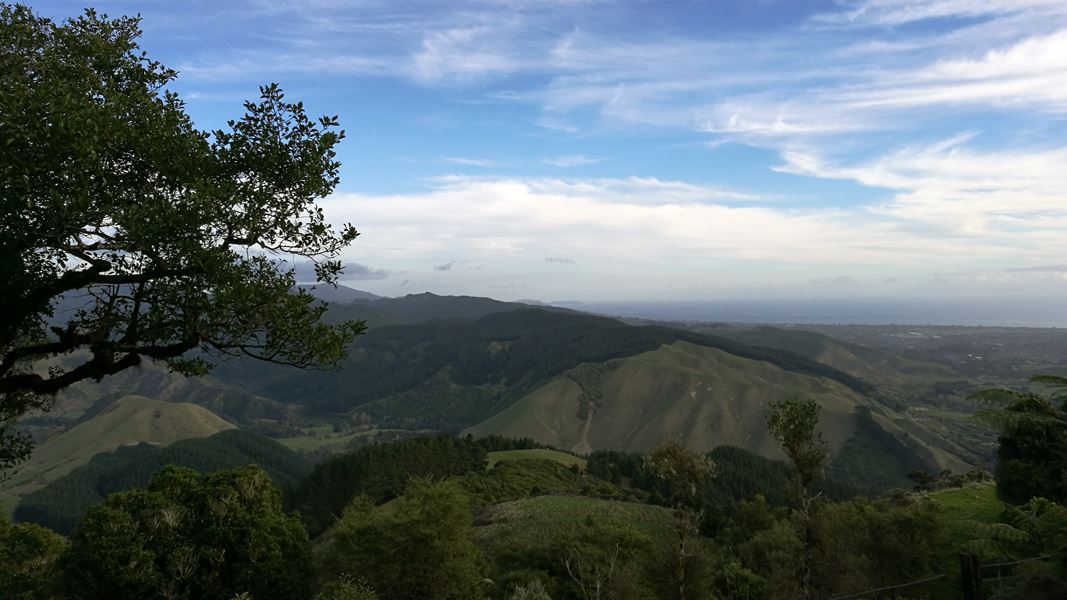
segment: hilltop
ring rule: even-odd
[[[96,454],[112,451],[120,447],[145,443],[162,447],[182,439],[211,436],[222,431],[233,429],[233,425],[205,408],[189,403],[168,402],[131,395],[120,398],[106,406],[100,413],[37,446],[29,460],[20,466],[10,479],[0,484],[0,492],[9,497],[21,497],[63,476],[87,462]]]
[[[96,454],[86,463],[22,498],[14,514],[16,521],[37,523],[65,535],[71,532],[89,508],[103,502],[107,495],[147,485],[152,475],[168,464],[191,468],[204,472],[212,472],[254,464],[263,467],[276,485],[283,488],[294,485],[308,473],[309,465],[302,457],[274,440],[237,429],[229,429],[210,436],[182,439],[163,447],[147,443],[121,446],[112,451]]]
[[[764,429],[764,416],[769,403],[794,395],[816,399],[822,408],[820,426],[834,456],[848,464],[863,447],[866,452],[893,457],[884,468],[894,476],[887,479],[899,484],[910,470],[917,468],[967,470],[970,466],[954,453],[954,448],[912,420],[834,380],[790,371],[770,363],[745,358],[717,349],[679,341],[648,352],[599,364],[584,364],[557,377],[494,416],[464,431],[475,436],[495,435],[528,439],[582,453],[597,450],[649,451],[664,439],[674,439],[697,451],[706,452],[723,445],[736,446],[769,458],[783,458],[780,450]]]

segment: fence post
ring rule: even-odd
[[[968,553],[961,553],[959,556],[961,572],[961,584],[963,595],[963,600],[983,600],[981,570],[981,565],[978,556]]]

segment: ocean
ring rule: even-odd
[[[670,301],[596,302],[570,302],[552,303],[559,306],[608,315],[674,321],[697,321],[734,323],[868,325],[938,325],[1022,327],[1067,327],[1067,298],[949,298],[927,299],[762,299],[742,300]]]

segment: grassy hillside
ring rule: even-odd
[[[545,460],[555,462],[567,466],[576,465],[584,469],[587,461],[583,458],[567,453],[549,449],[528,449],[526,450],[515,450],[491,452],[487,454],[488,463],[487,468],[493,468],[497,463],[501,462],[523,460]]]
[[[650,537],[666,544],[674,539],[673,518],[670,509],[646,504],[568,495],[543,495],[492,505],[480,514],[476,522],[476,537],[484,550],[490,555],[519,547],[529,547],[545,544],[555,535],[576,529],[589,520],[631,525]]]
[[[597,450],[647,451],[665,439],[678,439],[694,450],[707,451],[722,445],[733,445],[774,459],[783,457],[775,442],[767,434],[764,420],[767,403],[796,394],[817,399],[822,407],[821,428],[836,455],[857,430],[857,407],[870,407],[873,421],[911,448],[930,465],[959,470],[968,466],[936,443],[932,434],[924,441],[901,426],[916,427],[914,423],[836,381],[784,370],[768,362],[746,359],[718,349],[680,341],[649,352],[600,364],[582,365],[540,387],[500,413],[464,431],[477,436],[495,434],[510,437],[528,437],[538,442],[582,453]]]
[[[310,465],[297,454],[275,441],[253,433],[232,429],[204,438],[183,439],[164,447],[147,444],[119,447],[114,451],[95,455],[87,463],[23,498],[14,514],[16,521],[36,523],[67,535],[81,520],[89,508],[103,502],[109,494],[146,486],[153,475],[166,465],[186,467],[203,472],[212,472],[254,464],[263,467],[277,486],[292,487],[310,471]]]
[[[881,389],[909,386],[922,382],[960,379],[960,373],[947,365],[908,357],[891,351],[854,344],[811,331],[764,326],[753,327],[729,325],[694,325],[691,330],[720,336],[750,345],[785,350],[830,366],[875,384]]]
[[[987,525],[999,522],[1005,506],[996,496],[996,487],[993,483],[959,488],[942,490],[929,494],[930,499],[939,507],[942,520],[951,545],[950,550],[956,550],[962,545],[975,539],[975,526],[982,524]]]
[[[644,353],[681,339],[752,360],[767,361],[787,371],[831,378],[860,392],[870,391],[870,385],[841,371],[788,352],[756,348],[730,340],[662,327],[627,325],[616,320],[589,315],[526,308],[489,314],[477,320],[439,319],[415,325],[397,325],[375,328],[361,338],[349,359],[336,371],[314,373],[235,361],[220,366],[215,375],[231,383],[287,403],[303,405],[311,414],[336,414],[356,409],[371,416],[378,426],[456,432],[502,410],[516,400],[560,374],[585,362],[602,362]],[[480,299],[449,299],[475,313]]]
[[[200,378],[183,376],[172,372],[164,365],[145,360],[141,365],[104,378],[100,381],[83,381],[66,388],[56,396],[54,408],[49,412],[22,422],[24,426],[42,422],[68,426],[73,422],[79,422],[100,412],[114,401],[126,396],[141,396],[169,402],[185,402],[201,406],[236,423],[251,424],[265,420],[284,422],[294,417],[294,407],[255,394],[241,387],[228,385],[211,376]]]
[[[29,460],[21,465],[10,479],[0,484],[0,490],[9,495],[21,496],[40,488],[88,462],[91,457],[102,452],[109,452],[121,446],[143,443],[164,446],[181,439],[210,436],[235,426],[203,407],[186,403],[171,403],[139,396],[126,396],[116,401],[90,420],[83,422],[37,446]]]

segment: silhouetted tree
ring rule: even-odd
[[[24,6],[0,4],[0,47],[4,48],[0,83],[0,181],[0,306],[0,435],[21,414],[42,403],[42,398],[83,379],[99,379],[153,358],[186,375],[203,373],[208,365],[202,355],[244,355],[299,366],[336,362],[364,325],[356,321],[330,327],[318,321],[326,309],[303,290],[293,294],[294,270],[274,257],[314,261],[319,282],[334,283],[342,269],[336,255],[358,235],[349,224],[335,231],[315,202],[331,193],[339,181],[334,147],[343,137],[335,117],[308,118],[301,103],[288,103],[276,84],[262,87],[260,101],[245,103],[246,115],[211,133],[196,129],[181,100],[167,88],[178,75],[139,50],[139,18],[109,19],[92,11],[59,25]],[[9,440],[1,449],[0,466],[24,455],[26,448]]]

